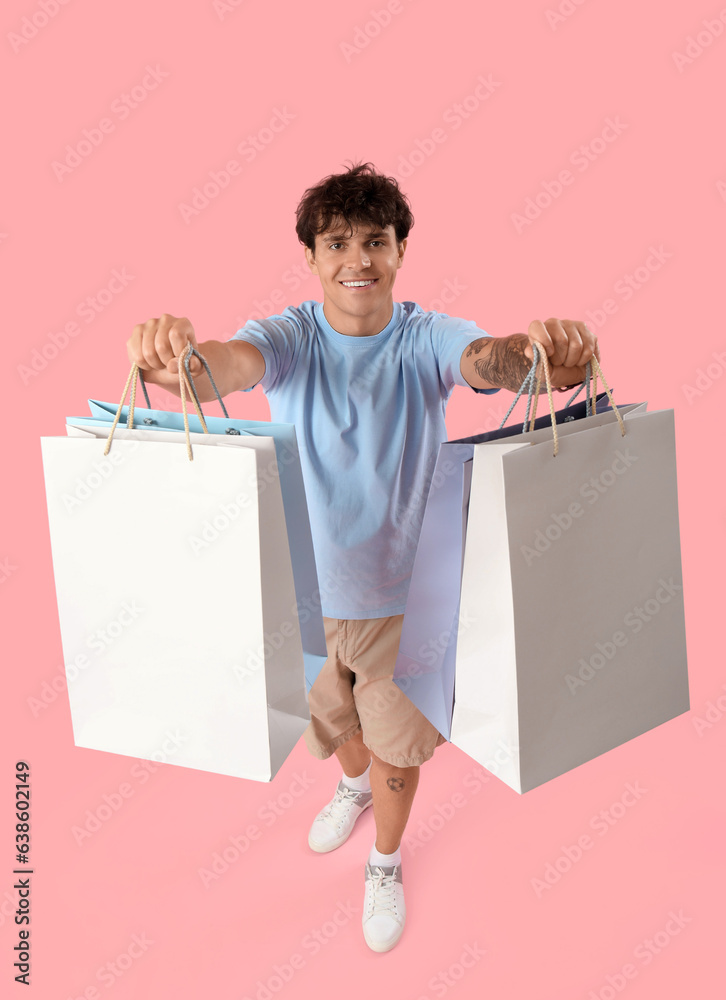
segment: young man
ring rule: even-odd
[[[413,221],[408,202],[396,183],[365,163],[328,177],[306,191],[297,209],[297,233],[310,268],[320,279],[324,301],[308,301],[259,322],[250,321],[227,342],[205,341],[200,346],[222,395],[261,384],[270,402],[272,420],[296,425],[308,498],[329,656],[309,695],[311,722],[304,735],[309,751],[320,760],[335,754],[343,772],[333,798],[313,821],[308,846],[322,854],[342,846],[362,812],[372,805],[377,833],[365,867],[363,929],[366,942],[374,951],[387,951],[399,941],[405,921],[400,845],[418,783],[420,767],[445,740],[392,681],[419,525],[439,444],[446,439],[445,407],[454,385],[470,386],[475,392],[517,391],[531,366],[533,341],[548,354],[554,387],[572,386],[585,378],[585,365],[597,350],[596,340],[583,323],[565,320],[532,321],[527,333],[494,339],[471,322],[424,310],[414,302],[394,302],[392,292]],[[190,320],[166,314],[136,326],[128,344],[129,358],[143,369],[146,379],[178,394],[178,358],[188,341],[198,346]],[[191,365],[201,401],[215,399],[209,381],[196,358]]]

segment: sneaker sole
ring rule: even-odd
[[[373,805],[372,799],[364,806],[363,806],[354,823],[346,835],[340,839],[329,844],[324,845],[320,845],[313,841],[310,834],[308,838],[308,844],[311,849],[317,853],[328,853],[342,845],[350,836],[355,826],[355,823],[365,811]]]

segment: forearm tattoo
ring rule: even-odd
[[[398,792],[404,789],[405,785],[404,779],[397,777],[389,777],[387,780],[387,785],[393,792]]]
[[[507,337],[500,338],[484,337],[471,343],[466,352],[466,357],[472,357],[487,349],[485,356],[474,361],[474,369],[480,378],[496,386],[500,386],[516,393],[530,370],[532,362],[523,352],[529,343],[529,338],[523,334],[514,334]],[[539,391],[546,392],[544,384]]]

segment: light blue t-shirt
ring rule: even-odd
[[[316,556],[322,613],[329,618],[364,619],[403,614],[427,494],[440,443],[446,440],[445,409],[454,385],[469,386],[460,371],[461,354],[471,341],[487,335],[474,322],[423,309],[413,301],[394,302],[391,322],[377,335],[360,337],[339,334],[326,320],[321,302],[310,300],[260,321],[250,321],[231,338],[249,341],[261,351],[267,367],[260,384],[268,398],[272,421],[295,424]],[[499,389],[474,390],[491,394]]]

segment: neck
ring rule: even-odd
[[[335,331],[341,334],[356,337],[374,336],[382,331],[389,323],[393,315],[393,303],[392,298],[373,313],[359,317],[344,312],[327,299],[323,303],[323,310],[326,320]]]

